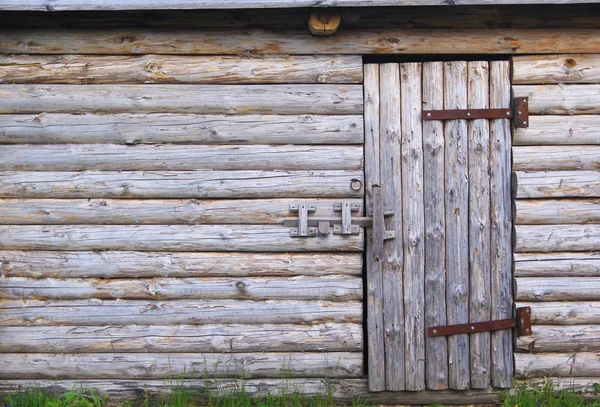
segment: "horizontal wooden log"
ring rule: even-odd
[[[600,324],[600,302],[518,302],[514,304],[518,307],[531,307],[532,311],[531,315],[533,324],[551,325],[596,325]]]
[[[0,86],[0,113],[39,113],[43,112],[56,113],[120,113],[124,112],[157,113],[237,114],[362,114],[362,85],[356,85],[195,85],[77,85],[5,85]]]
[[[158,171],[228,170],[357,170],[363,167],[363,146],[275,146],[253,145],[201,146],[179,145],[148,145],[130,146],[109,144],[61,145],[6,145],[0,151],[0,171],[83,171],[87,170]]]
[[[545,5],[541,7],[534,5],[505,6],[501,4],[485,7],[446,7],[447,3],[441,6],[419,7],[410,6],[379,8],[339,9],[343,22],[342,29],[351,28],[483,28],[497,28],[520,27],[524,28],[551,27],[563,28],[568,27],[595,28],[599,26],[600,13],[593,6],[584,9],[576,4]],[[141,27],[180,28],[253,28],[260,27],[264,29],[306,29],[308,13],[300,13],[294,9],[256,9],[204,10],[162,10],[158,13],[141,10],[135,11],[122,11],[118,13],[107,11],[86,11],[53,13],[27,13],[6,11],[0,14],[0,24],[6,28],[45,27],[62,27],[74,29]]]
[[[546,84],[569,83],[600,83],[600,54],[561,54],[543,56],[537,55],[519,56],[513,57],[513,84]]]
[[[358,302],[292,301],[271,300],[263,301],[222,300],[216,301],[161,301],[109,300],[92,299],[87,301],[0,300],[0,326],[51,326],[55,325],[74,326],[82,325],[89,326],[120,325],[174,325],[187,324],[194,325],[217,324],[313,324],[333,322],[354,323],[362,323],[362,304]]]
[[[600,245],[600,225],[596,224],[592,225],[515,225],[515,252],[541,252],[564,251],[592,251],[597,250]]]
[[[36,353],[43,352],[54,353],[149,352],[188,352],[192,350],[198,353],[226,352],[268,352],[353,351],[360,352],[362,348],[362,324],[351,324],[328,323],[316,325],[189,325],[159,326],[137,325],[88,327],[84,326],[20,327],[8,327],[0,328],[2,339],[0,343],[0,353]]]
[[[179,200],[175,199],[161,200],[88,199],[0,199],[0,224],[8,225],[43,224],[110,224],[114,225],[123,224],[163,224],[167,225],[178,224],[282,224],[285,217],[297,217],[297,212],[290,212],[290,206],[302,202],[313,204],[319,217],[341,218],[341,214],[334,211],[334,204],[341,201],[323,199],[229,200]],[[361,204],[362,200],[350,199],[353,204]]]
[[[514,253],[514,277],[563,277],[567,276],[574,277],[600,277],[600,253],[591,253],[587,252],[575,253]]]
[[[190,226],[172,225],[168,226],[158,225],[124,226],[109,225],[105,226],[46,226],[29,225],[25,226],[0,226],[0,250],[129,250],[152,251],[262,251],[267,252],[290,251],[363,251],[363,234],[346,236],[332,234],[304,239],[290,236],[290,228],[277,225],[270,226],[256,225],[202,225]]]
[[[592,223],[600,223],[600,199],[593,199],[577,200],[564,199],[560,200],[515,200],[516,214],[516,224],[569,224]]]
[[[547,353],[537,354],[515,353],[515,376],[518,378],[527,378],[553,376],[568,377],[587,377],[596,375],[600,369],[600,356],[596,353]]]
[[[449,405],[463,405],[467,403],[479,405],[498,402],[502,397],[500,392],[491,388],[480,390],[455,391],[451,390],[410,392],[368,392],[368,378],[350,379],[327,378],[298,379],[290,378],[241,380],[224,378],[203,380],[195,379],[157,380],[108,379],[90,380],[18,380],[12,379],[0,380],[0,395],[24,390],[33,387],[54,392],[63,393],[73,390],[94,388],[114,399],[140,400],[147,394],[155,396],[167,393],[173,388],[182,386],[204,394],[209,390],[214,394],[228,394],[239,390],[241,385],[251,396],[284,395],[289,396],[295,392],[309,396],[321,396],[330,392],[337,400],[350,400],[356,397],[371,404],[404,405],[419,403],[426,405],[438,403]]]
[[[513,145],[596,145],[600,144],[600,116],[594,115],[583,115],[573,116],[566,119],[562,116],[542,115],[544,116],[529,116],[529,127],[514,129]]]
[[[567,85],[517,85],[513,86],[513,92],[515,97],[528,97],[529,114],[552,115],[598,114],[600,114],[600,85],[583,85],[569,84]]]
[[[531,172],[519,171],[515,173],[516,187],[516,198],[588,198],[600,197],[600,171],[547,171]]]
[[[110,11],[127,10],[161,10],[184,9],[209,9],[266,8],[322,7],[354,7],[377,6],[418,6],[451,5],[442,0],[321,0],[317,3],[313,0],[296,0],[292,1],[272,0],[233,0],[216,2],[212,0],[180,0],[174,1],[156,0],[152,1],[130,0],[126,2],[113,0],[101,2],[97,0],[82,0],[75,3],[68,0],[56,0],[50,5],[41,0],[5,0],[0,10],[29,11],[43,11],[47,12],[62,11],[106,10]],[[502,4],[563,4],[565,0],[503,0]],[[497,4],[497,2],[488,0],[459,0],[455,5],[484,5]],[[589,3],[591,0],[572,0],[568,3]]]
[[[50,299],[59,300],[95,298],[104,299],[191,299],[195,300],[232,299],[267,300],[275,299],[290,300],[360,301],[362,297],[362,281],[361,277],[343,276],[326,276],[320,277],[304,276],[294,277],[216,278],[191,278],[119,279],[112,280],[98,279],[35,279],[16,277],[5,277],[0,280],[0,299]]]
[[[520,277],[514,279],[514,291],[515,299],[519,301],[575,301],[600,300],[600,277],[572,277]]]
[[[600,170],[600,146],[589,146],[519,146],[513,147],[513,171],[543,171],[596,170]]]
[[[243,115],[227,116],[223,115],[163,114],[59,114],[44,113],[36,115],[21,114],[17,115],[0,115],[0,144],[37,144],[70,143],[85,144],[98,143],[133,144],[156,143],[233,144],[361,144],[364,138],[362,116],[288,115]]]
[[[252,29],[235,31],[214,29],[203,30],[183,29],[175,31],[166,29],[55,29],[24,29],[6,30],[0,40],[0,49],[9,54],[188,54],[211,55],[274,54],[432,54],[526,54],[593,53],[598,51],[600,44],[600,29],[563,28],[559,30],[544,28],[523,29],[513,28],[471,29],[381,28],[371,29],[341,30],[329,38],[313,38],[306,28],[298,30],[266,30]]]
[[[204,198],[343,198],[360,198],[363,194],[363,171],[348,171],[316,170],[310,171],[193,171],[186,172],[166,171],[128,172],[106,171],[66,172],[0,172],[0,198],[127,198],[166,199],[185,198],[195,199]]]
[[[132,56],[110,56],[62,55],[57,57],[36,55],[2,55],[0,59],[0,83],[89,84],[131,83],[184,83],[201,84],[205,83],[224,84],[279,83],[362,83],[362,59],[358,56],[296,56],[261,58],[245,58],[229,56],[162,56],[154,55]]]
[[[242,277],[307,275],[312,276],[341,275],[362,276],[362,258],[360,253],[199,253],[189,252],[185,253],[108,251],[100,252],[70,251],[0,251],[0,274],[4,277],[53,278],[140,278],[173,277],[187,278],[196,277]]]
[[[288,377],[361,377],[363,360],[361,352],[306,353],[128,353],[52,354],[44,353],[22,354],[8,353],[0,354],[0,379],[119,379],[125,377],[137,379],[200,378],[210,375],[214,377],[267,378],[280,377],[284,374]]]
[[[527,379],[523,381],[526,385],[538,388],[551,383],[555,390],[563,390],[567,389],[582,393],[585,395],[594,395],[595,389],[598,382],[598,377],[589,377],[585,378],[581,377],[545,377],[541,379]]]
[[[532,328],[533,336],[516,337],[516,352],[538,353],[547,352],[579,352],[600,351],[600,325],[553,326],[543,325],[534,325]]]

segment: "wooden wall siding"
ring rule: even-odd
[[[471,6],[451,7],[440,6],[420,7],[372,7],[356,9],[339,8],[343,22],[342,29],[373,28],[530,28],[599,28],[600,8],[589,5],[585,7],[573,4],[550,5],[546,4],[542,7],[531,5],[508,6],[499,4],[483,7]],[[98,10],[90,12],[81,11],[75,12],[64,11],[59,13],[16,12],[6,11],[0,14],[0,23],[7,28],[81,28],[85,29],[128,28],[134,27],[179,29],[184,28],[236,28],[241,29],[258,28],[278,30],[287,29],[305,29],[310,9],[239,9],[235,10],[193,10],[131,11],[111,12]]]
[[[65,55],[55,56],[33,55],[2,55],[0,59],[0,83],[94,84],[133,83],[215,83],[219,84],[282,83],[362,83],[362,58],[358,56],[278,56],[263,58],[244,58],[233,56],[169,56],[149,55],[131,56]]]
[[[125,112],[140,113],[187,113],[210,114],[362,114],[362,85],[356,85],[249,85],[152,85],[65,85],[15,85],[8,84],[0,86],[0,113],[121,113]]]
[[[368,183],[376,194],[378,180],[384,193],[383,207],[394,209],[394,216],[387,217],[385,229],[395,231],[396,239],[385,242],[380,270],[378,253],[374,243],[367,254],[368,280],[368,323],[374,324],[383,321],[382,339],[375,336],[377,331],[369,331],[369,342],[378,350],[369,353],[370,372],[378,376],[370,377],[370,390],[429,390],[510,387],[512,378],[512,350],[509,335],[482,334],[427,338],[425,328],[430,326],[490,320],[495,306],[494,315],[504,319],[512,312],[510,232],[511,228],[510,187],[510,151],[506,144],[510,137],[509,120],[451,121],[422,121],[422,106],[434,108],[484,108],[491,105],[506,107],[510,101],[509,65],[508,61],[472,62],[446,62],[367,65],[370,80],[365,83],[366,102],[365,128],[370,132],[369,145],[379,144],[379,150],[366,156],[370,174]],[[376,282],[383,277],[383,288]],[[378,163],[380,168],[370,168]]]
[[[197,380],[207,374],[223,377],[280,378],[283,372],[293,378],[360,378],[363,374],[362,253],[365,234],[295,239],[282,223],[292,203],[315,203],[318,216],[338,216],[332,205],[342,200],[363,202],[362,59],[350,56],[316,56],[257,58],[225,56],[164,56],[1,55],[0,130],[0,334],[5,340],[0,347],[1,380],[23,379],[158,380],[180,375]]]
[[[342,275],[361,276],[363,261],[360,253],[298,253],[287,252],[283,253],[205,252],[139,252],[117,251],[88,252],[84,251],[1,251],[2,260],[0,274],[6,277],[51,278],[139,278],[180,277],[184,278],[197,277],[287,277],[304,275],[311,276]]]
[[[104,144],[109,143],[130,145],[159,143],[182,144],[267,144],[271,145],[290,144],[308,145],[315,144],[361,144],[363,140],[363,120],[361,115],[235,115],[162,114],[158,113],[138,114],[133,113],[111,114],[61,114],[44,113],[36,114],[0,115],[0,125],[3,129],[2,144],[51,144],[55,143],[86,144]]]
[[[440,29],[383,27],[369,29],[340,30],[334,37],[313,38],[306,28],[277,30],[254,29],[240,30],[208,29],[204,30],[190,29],[171,30],[162,28],[102,29],[45,29],[35,28],[6,30],[0,40],[0,49],[9,54],[111,54],[115,55],[138,54],[200,54],[204,55],[285,54],[295,55],[328,54],[496,54],[551,54],[571,52],[584,53],[596,53],[600,46],[600,29],[594,28],[583,29],[569,27],[558,30],[547,28],[494,28],[488,29],[454,28]]]
[[[516,173],[514,294],[518,306],[529,304],[532,308],[533,336],[517,338],[515,359],[516,377],[533,381],[543,377],[557,383],[575,380],[580,388],[598,381],[598,339],[600,323],[600,265],[597,252],[600,242],[600,171],[598,130],[600,99],[600,77],[597,69],[598,55],[563,54],[559,55],[514,57],[514,92],[516,96],[528,96],[530,104],[530,128],[515,130],[513,153]]]

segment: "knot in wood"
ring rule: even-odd
[[[245,293],[247,290],[247,285],[246,283],[242,281],[237,281],[235,285],[237,289],[241,292]]]

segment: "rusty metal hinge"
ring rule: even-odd
[[[516,318],[512,319],[495,320],[489,321],[464,324],[428,327],[428,336],[432,337],[445,336],[459,334],[465,334],[516,328],[517,330],[517,336],[528,336],[532,335],[531,322],[531,307],[521,307],[516,309]]]
[[[493,109],[465,109],[443,110],[423,110],[423,120],[451,120],[464,119],[468,120],[475,119],[509,119],[513,118],[514,126],[517,128],[529,127],[528,118],[528,97],[514,97],[513,108]]]

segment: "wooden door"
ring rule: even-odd
[[[504,108],[510,106],[509,62],[505,61],[483,62],[445,62],[369,64],[365,66],[365,133],[367,206],[383,205],[388,214],[385,218],[385,229],[395,233],[395,238],[386,240],[378,251],[377,227],[369,232],[367,255],[368,361],[369,385],[371,391],[404,391],[509,387],[513,373],[511,334],[508,330],[432,338],[427,336],[427,327],[510,318],[512,314],[511,279],[510,125],[509,119],[429,121],[422,120],[422,111],[476,108]]]

